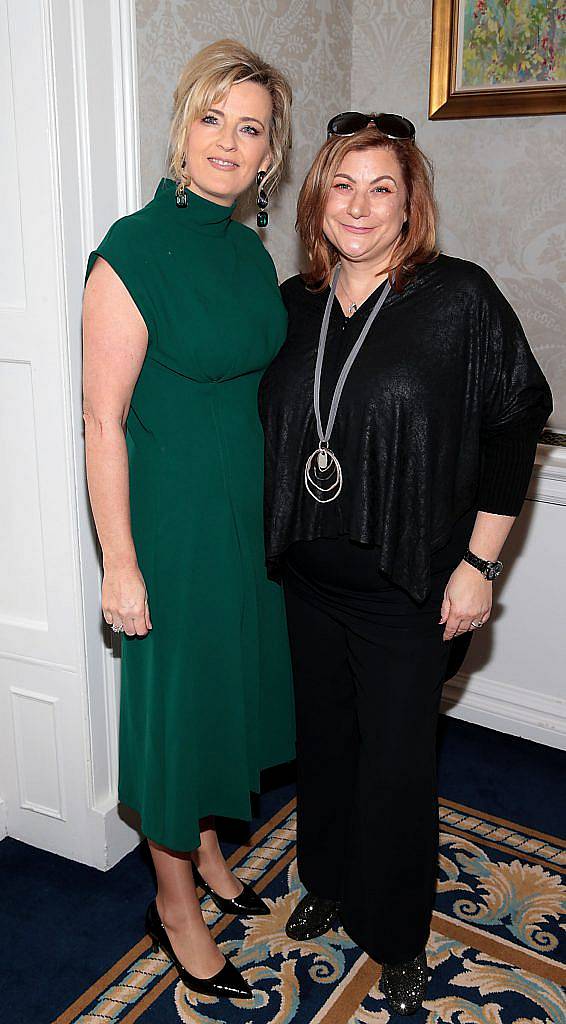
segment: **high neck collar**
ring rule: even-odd
[[[162,206],[180,227],[187,227],[194,231],[212,236],[222,236],[226,231],[230,223],[232,214],[236,206],[236,202],[228,206],[212,202],[187,189],[186,193],[188,202],[186,207],[177,208],[175,194],[177,183],[170,178],[162,178],[155,193],[154,200]]]

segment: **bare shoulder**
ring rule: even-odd
[[[148,331],[143,316],[127,288],[118,274],[103,256],[99,256],[93,266],[85,287],[83,306],[83,315],[85,332],[93,329],[117,332],[122,337],[126,329],[129,334],[137,333],[147,342]]]

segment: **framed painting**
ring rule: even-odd
[[[430,81],[429,118],[436,119],[566,113],[566,0],[433,0],[432,43]]]

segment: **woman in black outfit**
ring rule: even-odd
[[[396,115],[346,114],[335,117],[300,193],[297,226],[308,256],[308,270],[281,286],[289,318],[287,341],[262,380],[259,404],[266,437],[265,525],[270,575],[283,577],[296,690],[298,789],[298,868],[307,893],[287,923],[288,934],[304,940],[326,932],[337,916],[350,936],[382,966],[381,986],[393,1010],[407,1015],[420,1008],[428,978],[425,950],[434,900],[438,835],[435,740],[439,700],[453,638],[485,625],[491,613],[493,581],[502,569],[499,554],[525,497],[539,435],[551,410],[551,393],[514,312],[487,273],[475,264],[436,253],[435,208],[428,162],[414,143],[414,126]]]

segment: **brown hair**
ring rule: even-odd
[[[174,178],[183,180],[183,161],[187,132],[194,121],[205,114],[210,105],[225,95],[235,83],[247,81],[258,83],[266,88],[272,99],[272,113],[269,137],[272,163],[261,187],[269,194],[276,188],[283,174],[291,142],[291,88],[285,75],[236,40],[224,39],[211,44],[198,52],[182,69],[174,95],[174,111],[170,134],[170,169]]]
[[[349,137],[331,136],[319,150],[305,179],[298,198],[296,228],[307,252],[308,266],[302,276],[308,286],[315,291],[323,290],[329,283],[333,269],[339,261],[339,253],[324,234],[323,225],[327,200],[334,177],[347,153],[374,148],[385,148],[393,152],[399,163],[407,193],[407,219],[393,253],[392,264],[386,269],[391,280],[395,270],[395,289],[400,292],[418,266],[434,259],[438,253],[435,246],[436,204],[433,191],[433,171],[431,162],[413,142],[391,140],[371,125]]]

